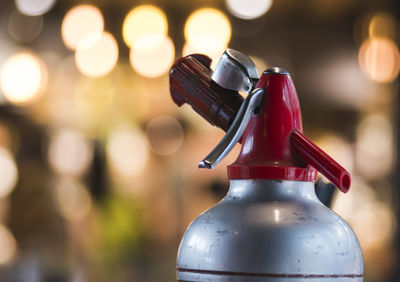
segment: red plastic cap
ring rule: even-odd
[[[242,138],[242,149],[237,161],[228,167],[228,174],[231,179],[267,179],[286,180],[309,181],[315,181],[317,177],[317,173],[315,169],[301,163],[295,158],[290,141],[290,136],[294,129],[302,132],[302,121],[300,107],[293,81],[288,73],[282,74],[278,73],[269,72],[262,75],[256,87],[265,89],[264,99],[260,114],[252,118]]]
[[[279,68],[264,72],[256,87],[263,88],[265,92],[264,99],[260,113],[252,118],[242,138],[242,148],[238,159],[227,168],[230,179],[265,179],[307,181],[317,181],[317,170],[330,180],[343,192],[348,192],[350,185],[350,174],[335,161],[302,134],[302,122],[300,106],[295,88],[290,75],[286,72],[279,72]]]

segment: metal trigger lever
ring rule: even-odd
[[[240,139],[256,109],[261,103],[264,91],[261,89],[253,89],[254,84],[258,81],[259,77],[256,67],[252,60],[247,56],[238,51],[231,49],[227,49],[221,57],[211,77],[213,81],[223,88],[236,91],[240,91],[250,93],[243,102],[237,114],[223,139],[220,142],[206,158],[199,162],[198,167],[212,169],[231,151],[234,146]]]
[[[250,93],[246,98],[242,104],[237,115],[234,120],[223,139],[220,142],[203,160],[198,163],[198,168],[205,168],[212,169],[232,150],[234,146],[239,140],[243,134],[252,116],[258,114],[258,107],[260,107],[263,99],[264,90],[260,88],[257,88]]]

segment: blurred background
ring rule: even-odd
[[[195,52],[206,53],[216,61],[228,46],[251,56],[260,72],[271,66],[282,66],[291,72],[302,105],[305,133],[353,174],[352,190],[346,195],[335,192],[332,208],[351,224],[358,236],[364,254],[367,282],[398,281],[400,266],[399,224],[400,220],[399,167],[398,161],[399,83],[400,2],[395,0],[309,0],[305,1],[285,0],[197,0],[191,1],[169,0],[106,0],[90,1],[68,0],[1,0],[0,8],[0,281],[116,281],[174,281],[176,252],[185,228],[198,215],[221,199],[228,189],[226,166],[235,160],[240,148],[236,148],[214,171],[198,170],[197,164],[223,137],[223,131],[209,125],[187,107],[177,108],[169,97],[168,71],[176,58]]]

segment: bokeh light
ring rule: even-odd
[[[239,18],[248,20],[255,19],[265,14],[272,6],[273,0],[249,0],[245,1],[239,0],[225,0],[225,3],[229,11],[235,16]]]
[[[90,36],[96,36],[100,37],[103,31],[104,27],[104,20],[101,11],[97,7],[90,5],[80,5],[74,7],[67,12],[63,19],[61,28],[62,38],[66,46],[71,49],[76,49],[81,41]]]
[[[61,175],[77,177],[85,173],[91,163],[93,156],[93,146],[80,132],[70,129],[61,129],[51,135],[48,150],[48,156],[49,162],[54,171]]]
[[[11,153],[7,150],[1,147],[0,148],[0,198],[3,198],[10,194],[13,189],[14,189],[18,179],[18,170],[14,159]]]
[[[335,193],[332,204],[332,210],[336,212],[345,219],[351,222],[355,221],[354,220],[354,215],[355,211],[359,206],[363,205],[367,205],[375,200],[375,196],[372,187],[361,178],[359,177],[353,177],[352,180],[351,189],[346,194],[340,193]]]
[[[396,28],[397,24],[396,20],[392,15],[385,13],[376,13],[372,18],[369,24],[368,31],[369,37],[383,37],[387,38],[394,39],[396,35]]]
[[[43,28],[43,16],[29,16],[22,14],[15,9],[11,14],[8,20],[8,30],[11,37],[15,40],[19,42],[29,42],[36,38],[39,35]]]
[[[394,159],[393,138],[393,132],[390,123],[383,115],[374,114],[368,116],[361,121],[356,130],[356,166],[359,173],[367,179],[375,179],[381,177],[390,171]]]
[[[31,16],[36,16],[41,15],[49,11],[54,5],[56,1],[57,0],[15,0],[15,3],[18,10],[22,13]]]
[[[10,263],[14,260],[17,254],[17,243],[14,237],[8,229],[8,228],[1,224],[0,225],[0,250],[1,248],[0,257],[0,265],[2,265]]]
[[[107,158],[109,167],[112,173],[122,178],[131,178],[138,175],[143,172],[149,159],[149,152],[147,148],[145,136],[139,129],[126,126],[117,127],[110,133],[107,144]]]
[[[78,181],[71,178],[65,178],[58,181],[56,185],[55,196],[56,203],[60,213],[65,219],[71,222],[79,221],[85,218],[89,213],[91,209],[92,205],[92,200],[90,195],[86,188]]]
[[[130,61],[131,65],[135,71],[142,75],[146,77],[156,77],[168,72],[174,61],[175,55],[175,50],[174,45],[172,41],[169,37],[164,37],[161,43],[150,49],[140,49],[132,48],[130,52]]]
[[[78,68],[80,72],[88,76],[93,77],[100,77],[105,75],[112,71],[116,64],[118,59],[118,46],[116,41],[114,37],[109,33],[104,33],[99,37],[96,35],[92,35],[86,38],[81,42],[76,50],[75,56],[75,60]]]
[[[151,150],[157,154],[165,156],[173,154],[180,148],[183,142],[183,129],[179,122],[175,118],[168,116],[160,116],[151,120],[148,124],[146,128],[146,134],[148,142],[150,146]]]
[[[32,54],[24,52],[25,53],[19,53],[12,56],[4,63],[1,73],[1,87],[5,96],[10,102],[18,104],[31,101],[38,96],[45,86],[47,81],[47,72],[45,66],[37,57]]]
[[[369,185],[360,178],[354,177],[352,180],[352,186],[347,194],[337,193],[333,201],[332,210],[336,212],[351,224],[360,242],[361,246],[364,251],[368,251],[375,248],[380,247],[386,244],[391,240],[394,228],[394,216],[388,205],[378,200],[371,186]]]
[[[144,5],[135,8],[130,11],[124,19],[123,28],[123,37],[124,41],[128,46],[137,50],[141,50],[154,49],[162,42],[168,31],[167,17],[162,10],[154,6],[148,5]]]
[[[228,18],[219,10],[212,8],[202,8],[192,13],[188,18],[185,24],[184,31],[185,39],[194,50],[202,52],[206,54],[215,52],[222,49],[225,49],[230,40],[231,34],[231,25]]]
[[[354,229],[357,234],[361,244],[364,249],[371,249],[384,246],[388,244],[392,238],[393,230],[394,216],[388,205],[377,201],[373,202],[358,208],[353,217],[354,222],[356,222]]]
[[[361,69],[371,80],[382,83],[392,82],[397,76],[399,72],[400,68],[400,55],[399,50],[395,43],[391,39],[380,37],[374,37],[365,40],[361,46],[359,52],[359,62]]]

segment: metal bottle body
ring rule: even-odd
[[[194,220],[187,230],[180,245],[177,262],[177,277],[179,281],[260,281],[281,282],[285,281],[296,282],[331,282],[335,281],[354,282],[363,281],[363,259],[358,241],[353,231],[345,221],[319,201],[315,194],[313,182],[260,180],[231,180],[230,190],[224,199]]]

